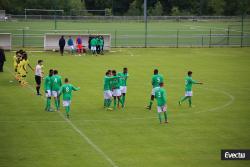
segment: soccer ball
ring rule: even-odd
[[[55,50],[57,49],[52,49],[53,52],[57,51]]]

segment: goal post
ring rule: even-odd
[[[12,42],[12,38],[11,33],[0,33],[0,47],[6,50],[11,50],[12,46],[11,48],[12,44],[11,46]]]
[[[70,11],[70,15],[73,16],[92,16],[90,15],[97,16],[109,16],[111,15],[111,11],[107,10],[109,9],[97,10],[83,10],[71,9]]]
[[[29,12],[33,13],[30,15],[42,15],[40,14],[46,15],[47,12],[47,15],[55,15],[55,16],[59,13],[61,13],[63,16],[64,10],[48,9],[27,9],[25,8],[24,10],[25,20],[27,20],[27,16],[29,16]]]
[[[71,36],[75,45],[76,39],[79,35],[82,39],[83,45],[85,49],[89,50],[89,39],[94,38],[92,37],[102,36],[104,40],[104,50],[105,50],[109,51],[111,48],[111,35],[109,34],[80,34],[60,33],[62,34],[56,33],[58,34],[50,33],[46,33],[44,36],[44,50],[59,50],[59,38],[60,40],[61,36],[65,36],[64,37],[66,41],[65,50],[70,50],[70,48],[67,44],[67,40],[69,39],[69,36]]]

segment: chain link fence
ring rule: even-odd
[[[250,17],[248,16],[240,17],[242,16],[148,16],[148,29],[146,37],[143,20],[143,16],[72,16],[32,15],[9,15],[7,21],[0,23],[0,33],[12,33],[12,48],[28,47],[43,48],[44,36],[45,33],[54,33],[67,36],[67,34],[112,34],[111,47],[145,47],[145,43],[147,47],[241,47],[250,46]],[[106,27],[102,27],[104,24]],[[129,28],[123,28],[127,26]]]

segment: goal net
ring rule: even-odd
[[[55,16],[62,16],[64,12],[64,10],[60,10],[46,9],[24,9],[25,15],[25,19],[33,18],[37,18],[34,16],[43,16],[45,18],[53,18]],[[45,17],[46,16],[48,17]]]

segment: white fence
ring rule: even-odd
[[[0,33],[0,47],[1,47],[6,50],[11,50],[11,45],[12,47],[11,43],[12,43],[11,33]]]

